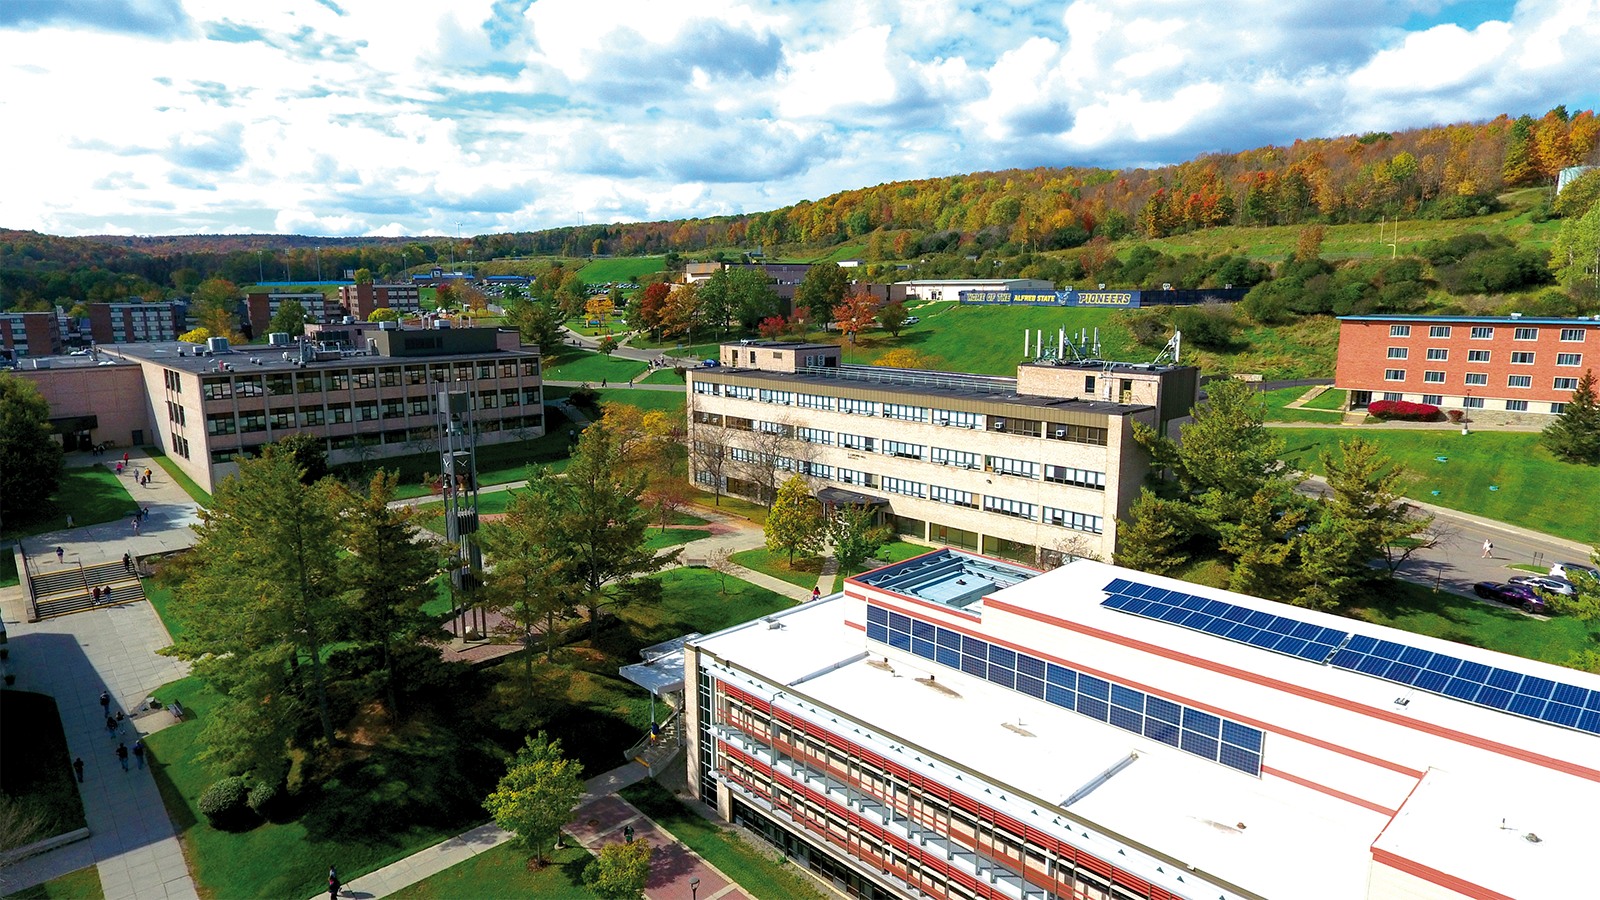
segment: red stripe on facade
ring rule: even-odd
[[[951,629],[981,640],[1006,646],[1016,651],[1057,663],[1161,697],[1246,724],[1413,778],[1421,778],[1424,772],[1406,766],[1298,732],[1287,729],[1210,704],[1199,701],[1152,686],[1041,652],[1036,649],[950,624]],[[985,601],[990,607],[1012,609],[1007,605]],[[896,610],[903,614],[912,615],[904,610]],[[1026,611],[1017,611],[1026,616]]]
[[[986,601],[987,608],[1001,610],[1071,631],[1305,698],[1330,706],[1357,713],[1389,723],[1485,750],[1595,782],[1600,782],[1600,771],[1564,760],[1557,759],[1434,724],[1405,717],[1389,711],[1363,705],[1336,696],[1188,654],[1182,653],[1117,634],[1004,603]],[[1369,761],[1415,777],[1422,777],[1422,772],[1368,757]],[[1364,757],[1355,751],[1296,735],[1300,739],[1359,758]],[[1291,733],[1275,729],[1268,729],[1287,735]]]
[[[1377,803],[1365,799],[1280,770],[1262,766],[1262,774],[1276,777],[1384,815],[1393,818],[1399,811],[1384,807]]]
[[[1373,861],[1410,875],[1474,900],[1517,900],[1515,898],[1451,875],[1383,850],[1373,849],[1372,854]]]
[[[866,624],[847,620],[845,623],[847,626],[864,632],[866,629]]]

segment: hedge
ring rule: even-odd
[[[1385,420],[1394,419],[1412,421],[1433,421],[1438,419],[1440,412],[1439,407],[1429,404],[1406,401],[1376,401],[1369,404],[1368,411],[1374,417]]]

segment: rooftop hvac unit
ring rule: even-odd
[[[435,328],[438,330],[447,330],[451,328],[451,320],[442,318],[435,321]]]
[[[269,346],[282,346],[287,347],[290,343],[290,335],[285,332],[273,332],[268,335]]]
[[[387,331],[395,331],[399,330],[400,323],[398,321],[390,320],[380,321],[379,326],[380,330]]]
[[[229,348],[229,340],[225,337],[211,337],[207,339],[207,349],[211,354],[228,352]]]

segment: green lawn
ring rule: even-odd
[[[666,530],[652,529],[644,544],[644,548],[650,550],[659,550],[684,544],[696,540],[711,536],[712,532],[699,529],[672,529]]]
[[[619,383],[628,381],[648,369],[645,362],[567,347],[562,349],[559,357],[547,359],[542,375],[547,380],[589,382],[598,386],[602,380]]]
[[[622,281],[637,282],[643,276],[665,270],[665,257],[650,256],[648,257],[630,257],[594,260],[577,271],[586,284],[602,284]]]
[[[86,819],[71,765],[72,760],[54,699],[44,694],[8,689],[0,692],[0,756],[5,762],[0,768],[0,793],[15,801],[24,816],[39,815],[41,820],[40,830],[18,841],[19,845],[86,827]],[[85,761],[88,766],[103,766],[113,763],[109,747],[100,757]]]
[[[1341,412],[1307,408],[1289,409],[1285,405],[1297,400],[1312,388],[1305,387],[1290,387],[1261,392],[1261,396],[1267,407],[1266,417],[1268,421],[1283,422],[1310,422],[1336,424],[1342,420]]]
[[[40,507],[29,514],[17,513],[8,516],[6,528],[0,537],[15,538],[66,529],[66,516],[72,514],[76,528],[113,521],[130,515],[138,506],[126,487],[125,480],[103,465],[86,467],[66,469],[55,494]]]
[[[808,877],[772,850],[753,847],[736,833],[715,824],[691,809],[654,781],[644,781],[623,789],[619,794],[738,884],[747,893],[758,900],[795,900],[820,897],[820,893]]]
[[[222,831],[208,825],[195,807],[199,795],[219,776],[199,759],[201,728],[219,698],[200,678],[190,677],[161,687],[154,693],[163,703],[178,698],[187,710],[184,722],[147,737],[151,767],[168,813],[186,846],[186,855],[202,896],[222,898],[312,897],[325,889],[328,865],[335,862],[346,881],[396,861],[457,834],[484,819],[463,819],[414,824],[406,804],[418,800],[414,782],[426,778],[429,761],[424,739],[417,739],[414,754],[402,749],[369,760],[367,770],[343,784],[336,778],[298,798],[293,818],[273,818],[245,831]]]
[[[0,549],[0,587],[7,587],[20,584],[20,576],[16,564],[14,553],[10,547]]]
[[[211,499],[211,495],[199,487],[197,483],[173,463],[167,455],[158,448],[152,447],[144,447],[143,451],[154,459],[157,464],[197,503],[203,506],[209,506]]]
[[[173,589],[161,585],[156,579],[145,579],[145,588],[147,597],[174,641],[178,640],[185,631],[182,622],[170,611],[173,598]]]
[[[479,496],[479,515],[503,514],[518,491],[515,490],[502,490],[482,493]],[[440,502],[421,504],[416,507],[418,516],[417,521],[421,526],[439,534],[445,534],[444,503]]]
[[[1310,409],[1342,411],[1347,398],[1347,390],[1330,388],[1307,403],[1304,408]]]
[[[96,865],[90,865],[81,869],[17,892],[5,895],[5,900],[104,900],[104,894]]]
[[[596,896],[582,883],[582,872],[593,857],[584,849],[570,846],[552,854],[552,863],[536,871],[527,869],[528,853],[506,842],[388,896],[397,900],[459,900],[464,897],[480,900],[587,900]]]
[[[480,485],[493,485],[529,479],[540,467],[551,467],[560,472],[568,462],[568,421],[552,407],[546,407],[545,420],[547,432],[544,436],[530,440],[480,446],[477,457]],[[337,466],[334,471],[342,477],[352,477],[379,468],[398,472],[397,499],[425,496],[431,492],[422,482],[425,476],[430,477],[438,473],[439,457],[435,451],[409,455],[377,459],[364,463]]]
[[[809,590],[817,585],[824,560],[820,557],[796,556],[791,566],[787,552],[775,553],[764,548],[757,548],[732,554],[730,559],[737,564]]]
[[[680,391],[644,390],[615,387],[598,391],[601,403],[611,402],[634,406],[649,410],[656,410],[674,413],[681,416],[685,414],[686,394]]]
[[[1316,474],[1322,474],[1318,451],[1338,452],[1338,442],[1359,435],[1370,440],[1416,476],[1405,492],[1415,499],[1582,542],[1594,543],[1600,534],[1600,474],[1600,468],[1559,462],[1539,445],[1537,433],[1475,432],[1467,436],[1448,428],[1422,431],[1351,428],[1343,429],[1279,429],[1287,444],[1287,454]]]
[[[725,513],[744,517],[756,524],[764,526],[768,510],[764,506],[738,497],[725,495],[719,498],[707,492],[696,490],[694,494],[695,501],[702,506],[714,509]]]
[[[1389,582],[1364,608],[1355,611],[1355,616],[1373,623],[1559,665],[1568,664],[1580,652],[1594,649],[1600,640],[1600,622],[1587,625],[1572,617],[1553,617],[1545,621],[1508,609],[1493,606],[1477,599],[1406,582]]]
[[[686,384],[685,378],[679,376],[675,370],[671,368],[655,370],[637,383],[644,384],[661,384],[682,385]]]
[[[874,558],[865,562],[856,574],[932,552],[936,548],[896,540],[883,546]],[[840,578],[845,577],[845,573],[840,572]]]

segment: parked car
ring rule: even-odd
[[[706,359],[701,362],[701,366],[707,368],[715,368],[720,366],[720,362],[716,359]]]
[[[1519,606],[1529,612],[1541,612],[1545,609],[1543,601],[1532,588],[1522,585],[1492,582],[1478,582],[1473,589],[1478,597],[1497,601],[1514,606]]]
[[[1600,570],[1588,565],[1574,562],[1560,562],[1550,566],[1549,575],[1552,577],[1570,580],[1570,573],[1575,571],[1585,573],[1592,578],[1600,578]]]
[[[920,317],[914,316],[908,316],[904,321],[904,325],[914,325],[920,323]]]
[[[1548,576],[1526,575],[1513,577],[1507,580],[1510,584],[1521,585],[1558,594],[1569,596],[1576,596],[1577,590],[1573,584],[1565,579]]]

